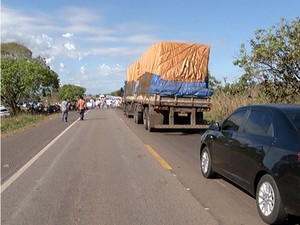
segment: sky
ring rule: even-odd
[[[1,43],[14,42],[20,43],[30,49],[34,56],[40,56],[44,58],[51,69],[59,75],[60,85],[69,84],[77,85],[86,88],[86,94],[107,94],[120,89],[124,84],[128,67],[140,58],[143,53],[152,45],[162,41],[173,41],[203,44],[210,46],[209,67],[210,74],[221,81],[236,82],[243,73],[242,69],[232,64],[238,53],[242,43],[248,43],[258,29],[267,29],[279,23],[282,17],[290,21],[300,16],[300,0],[294,0],[156,0],[146,1],[138,0],[1,0]]]

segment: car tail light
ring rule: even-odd
[[[300,164],[300,152],[298,152],[298,161]]]

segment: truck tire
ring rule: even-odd
[[[149,115],[149,109],[147,108],[145,108],[143,114],[143,123],[146,130],[148,130],[148,123],[149,117],[148,119]]]
[[[196,112],[196,124],[203,124],[203,112]]]
[[[135,112],[134,115],[134,122],[137,124],[142,124],[143,122],[143,112]]]
[[[129,117],[128,109],[128,105],[125,105],[125,108],[124,113],[127,118]]]
[[[154,130],[151,126],[150,120],[150,116],[148,116],[147,123],[147,128],[149,132],[152,132]]]
[[[138,114],[138,124],[142,124],[143,122],[143,114],[144,113],[140,112]]]
[[[147,128],[149,132],[153,132],[155,129],[155,128],[151,126],[154,124],[156,124],[157,120],[156,122],[155,116],[156,118],[156,113],[154,111],[153,107],[149,107],[151,108],[148,108],[147,119]]]
[[[138,123],[138,119],[137,116],[138,118],[137,113],[139,113],[135,111],[133,116],[134,122],[135,123],[137,124]]]

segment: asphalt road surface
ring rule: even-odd
[[[131,224],[217,224],[217,220],[212,217],[205,209],[184,187],[173,175],[170,171],[164,168],[146,149],[144,144],[113,111],[90,110],[84,121],[69,122],[71,127],[54,142],[44,148],[41,155],[29,166],[17,177],[12,176],[2,184],[2,207],[1,218],[2,224],[16,225],[21,224],[39,225],[44,224],[66,225],[83,224],[89,225],[96,224]],[[37,142],[29,137],[29,142]],[[25,146],[26,142],[19,146]],[[53,122],[54,126],[58,122]]]
[[[69,123],[61,122],[59,117],[8,137],[2,138],[1,147],[1,182],[2,186],[1,195],[1,218],[2,224],[26,224],[35,225],[49,224],[62,225],[85,224],[89,225],[96,224],[144,224],[192,224],[257,225],[264,224],[257,213],[254,199],[235,186],[223,179],[203,179],[199,167],[199,151],[200,133],[191,134],[170,131],[150,133],[144,129],[143,125],[134,124],[133,120],[125,117],[120,109],[89,110],[84,121],[79,121],[77,112],[70,112]],[[291,218],[290,224],[297,224],[298,218]]]

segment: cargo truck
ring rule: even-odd
[[[127,70],[127,77],[124,88],[124,114],[128,117],[133,117],[136,124],[143,124],[145,128],[151,132],[157,129],[205,129],[209,126],[203,121],[203,112],[210,111],[212,106],[211,99],[212,92],[208,88],[208,64],[210,47],[206,45],[189,43],[173,42],[159,42],[148,49],[142,56],[140,60],[132,64]]]

